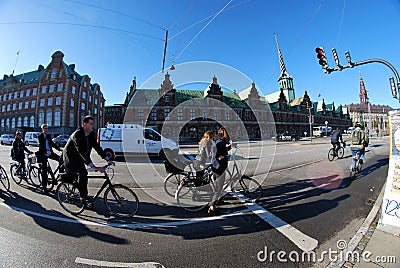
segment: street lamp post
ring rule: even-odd
[[[306,109],[307,107],[309,114],[309,120],[310,136],[310,142],[312,142],[312,122],[313,124],[312,120],[311,109],[313,108],[308,106],[308,102],[307,101],[307,105]]]

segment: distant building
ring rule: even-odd
[[[360,103],[356,104],[350,104],[344,105],[344,109],[349,115],[352,120],[353,126],[357,122],[362,123],[365,127],[370,129],[369,131],[378,129],[379,130],[384,130],[384,131],[388,129],[388,112],[394,109],[387,105],[380,105],[370,104],[368,94],[362,77],[360,75],[360,90],[359,95],[360,99]]]
[[[276,132],[293,131],[301,135],[310,131],[310,115],[314,126],[324,125],[327,120],[329,126],[345,128],[351,126],[351,119],[343,112],[341,104],[336,107],[334,103],[325,103],[325,100],[312,102],[306,90],[301,98],[296,98],[295,93],[293,79],[287,72],[279,45],[276,39],[281,71],[278,81],[279,91],[261,97],[254,83],[240,93],[223,91],[217,81],[217,77],[212,77],[212,82],[206,90],[175,89],[168,72],[159,89],[137,89],[135,79],[131,86],[123,105],[106,106],[106,120],[113,123],[120,122],[141,124],[152,127],[170,137],[184,141],[198,141],[206,130],[215,131],[222,125],[228,128],[229,133],[237,139],[245,138],[254,139],[260,139],[271,138]]]
[[[95,119],[95,126],[104,125],[103,118],[105,100],[98,84],[97,83],[91,84],[89,75],[80,75],[75,70],[75,64],[66,65],[63,60],[64,54],[58,50],[52,55],[52,59],[46,68],[40,64],[36,70],[17,75],[5,75],[0,82],[0,105],[1,109],[0,120],[0,133],[12,133],[19,129],[27,129],[40,130],[40,126],[44,123],[49,124],[49,133],[53,136],[64,133],[69,134],[81,124],[81,119],[87,115],[92,115]]]

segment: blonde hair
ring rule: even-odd
[[[213,133],[210,131],[206,131],[203,136],[204,137],[200,140],[199,144],[202,145],[206,145],[208,141],[208,140],[212,140],[213,138]]]

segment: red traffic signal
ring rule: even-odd
[[[315,50],[317,54],[317,58],[319,59],[319,64],[324,68],[328,68],[328,63],[326,55],[323,47],[317,47]]]

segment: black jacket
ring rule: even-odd
[[[61,151],[60,147],[56,145],[48,134],[47,134],[45,139],[44,134],[45,133],[42,133],[38,135],[39,149],[37,153],[38,156],[43,156],[47,153],[46,144],[46,138],[48,141],[49,145],[51,148],[51,152],[54,153],[52,149],[53,148],[58,149],[56,150]]]
[[[12,144],[13,149],[13,153],[12,153],[14,158],[18,161],[25,159],[24,151],[26,151],[28,153],[33,153],[27,148],[26,147],[24,143],[21,139],[15,138],[15,139]]]
[[[86,169],[85,164],[88,165],[93,162],[91,161],[90,154],[93,147],[97,152],[104,160],[105,154],[101,147],[96,141],[95,132],[92,131],[86,138],[85,133],[83,127],[81,126],[74,132],[73,132],[64,148],[63,153],[63,159],[65,167],[68,173],[85,172]]]

